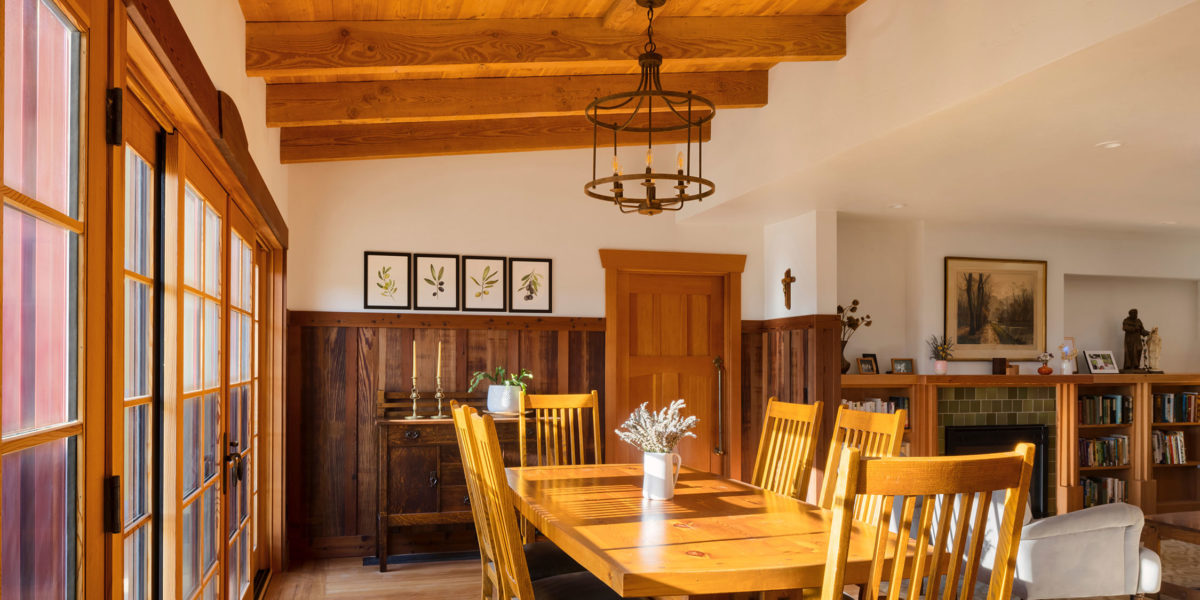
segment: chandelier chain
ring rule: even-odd
[[[647,10],[648,25],[647,28],[647,36],[648,40],[644,47],[644,52],[649,53],[654,53],[656,50],[656,45],[653,39],[653,28],[654,8],[652,4]]]

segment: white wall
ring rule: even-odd
[[[1157,327],[1162,338],[1162,350],[1160,368],[1167,372],[1195,371],[1200,365],[1200,321],[1197,314],[1200,307],[1199,281],[1194,280],[1133,277],[1066,275],[1064,289],[1064,332],[1074,337],[1079,348],[1085,350],[1113,350],[1120,365],[1124,359],[1124,335],[1120,327],[1129,309],[1136,308],[1146,329]]]
[[[855,298],[860,301],[859,315],[869,314],[872,318],[871,327],[860,327],[847,344],[844,355],[851,363],[864,353],[876,353],[881,361],[880,368],[886,373],[892,358],[918,358],[924,353],[910,342],[913,333],[910,328],[915,318],[914,304],[909,301],[913,270],[912,266],[916,224],[911,222],[856,218],[841,214],[838,224],[838,270],[837,303],[847,307]]]
[[[813,211],[802,215],[763,227],[763,278],[764,318],[771,319],[814,314],[826,314],[834,312],[837,304],[837,262],[838,258],[837,233],[837,213],[832,211]],[[781,280],[789,268],[795,280],[791,290],[791,309],[785,307]]]
[[[247,77],[245,67],[245,22],[238,0],[171,0],[172,5],[205,68],[218,90],[226,92],[236,103],[243,122],[250,152],[285,220],[289,218],[289,205],[288,168],[280,163],[279,129],[266,127],[265,84],[264,79]]]
[[[844,302],[857,296],[874,316],[882,309],[866,302],[868,297],[900,297],[893,290],[902,274],[910,288],[903,312],[909,316],[903,334],[897,329],[874,329],[883,323],[877,322],[869,333],[859,333],[845,356],[852,357],[876,350],[885,365],[894,350],[919,359],[919,372],[933,372],[924,341],[929,335],[943,332],[944,257],[951,256],[1047,260],[1047,344],[1051,349],[1071,334],[1083,348],[1083,329],[1102,330],[1113,327],[1113,317],[1100,318],[1100,307],[1088,321],[1072,321],[1068,331],[1065,316],[1070,305],[1065,295],[1065,282],[1068,275],[1200,280],[1200,239],[1191,236],[1076,230],[1035,226],[1003,226],[985,223],[895,222],[864,222],[842,215],[839,221],[839,299]],[[912,256],[878,247],[868,253],[880,263],[872,270],[856,268],[866,257],[855,257],[854,249],[874,246],[911,247]],[[990,362],[952,362],[951,373],[967,374],[990,373]],[[1200,371],[1200,362],[1188,358],[1186,363],[1173,368],[1182,371]],[[1037,363],[1022,363],[1022,372],[1031,372]],[[893,309],[884,309],[891,319],[898,313]],[[1050,364],[1058,369],[1057,361]]]
[[[620,214],[614,206],[585,197],[581,187],[590,177],[590,150],[320,163],[292,169],[290,223],[292,245],[289,252],[288,305],[292,310],[362,311],[363,251],[372,250],[553,258],[553,314],[591,317],[604,316],[604,276],[597,250],[604,248],[686,251],[747,254],[748,258],[743,279],[743,316],[750,319],[762,318],[762,228],[678,225],[670,214],[651,216]]]

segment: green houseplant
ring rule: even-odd
[[[486,380],[491,382],[488,389],[487,408],[489,412],[506,413],[515,413],[518,409],[520,393],[527,389],[527,383],[533,379],[533,374],[528,370],[523,368],[510,374],[503,366],[498,366],[492,371],[476,371],[471,378],[468,392],[474,392],[479,385]]]

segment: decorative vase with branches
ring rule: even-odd
[[[837,314],[841,323],[841,327],[842,373],[846,374],[852,365],[845,359],[844,354],[847,343],[860,327],[869,327],[872,323],[872,317],[868,314],[861,316],[857,315],[860,303],[858,299],[853,299],[849,306],[845,307],[841,305],[837,305]]]
[[[955,344],[945,336],[931,335],[927,341],[930,351],[930,358],[935,361],[934,366],[935,374],[944,375],[948,372],[948,362],[952,357]]]
[[[647,403],[642,403],[615,432],[620,439],[636,447],[643,452],[643,496],[652,500],[668,500],[674,496],[674,488],[678,478],[681,460],[675,449],[680,441],[687,437],[697,437],[691,431],[700,420],[695,416],[682,416],[681,411],[687,406],[682,398],[656,412],[647,411]]]

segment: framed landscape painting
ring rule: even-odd
[[[364,252],[364,308],[397,309],[406,309],[410,307],[409,276],[411,258],[409,253],[383,252],[369,252]]]
[[[1033,360],[1046,349],[1046,261],[946,257],[945,262],[945,336],[956,345],[952,360],[990,360],[994,358],[1007,358],[1011,360]]]
[[[484,311],[503,312],[506,308],[507,287],[508,283],[506,257],[462,256],[460,287],[464,311]]]
[[[552,312],[552,259],[509,258],[509,308],[510,312],[547,313]]]
[[[415,254],[413,261],[413,273],[414,307],[418,310],[446,310],[455,311],[459,309],[458,275],[459,257],[455,255],[427,254]]]

